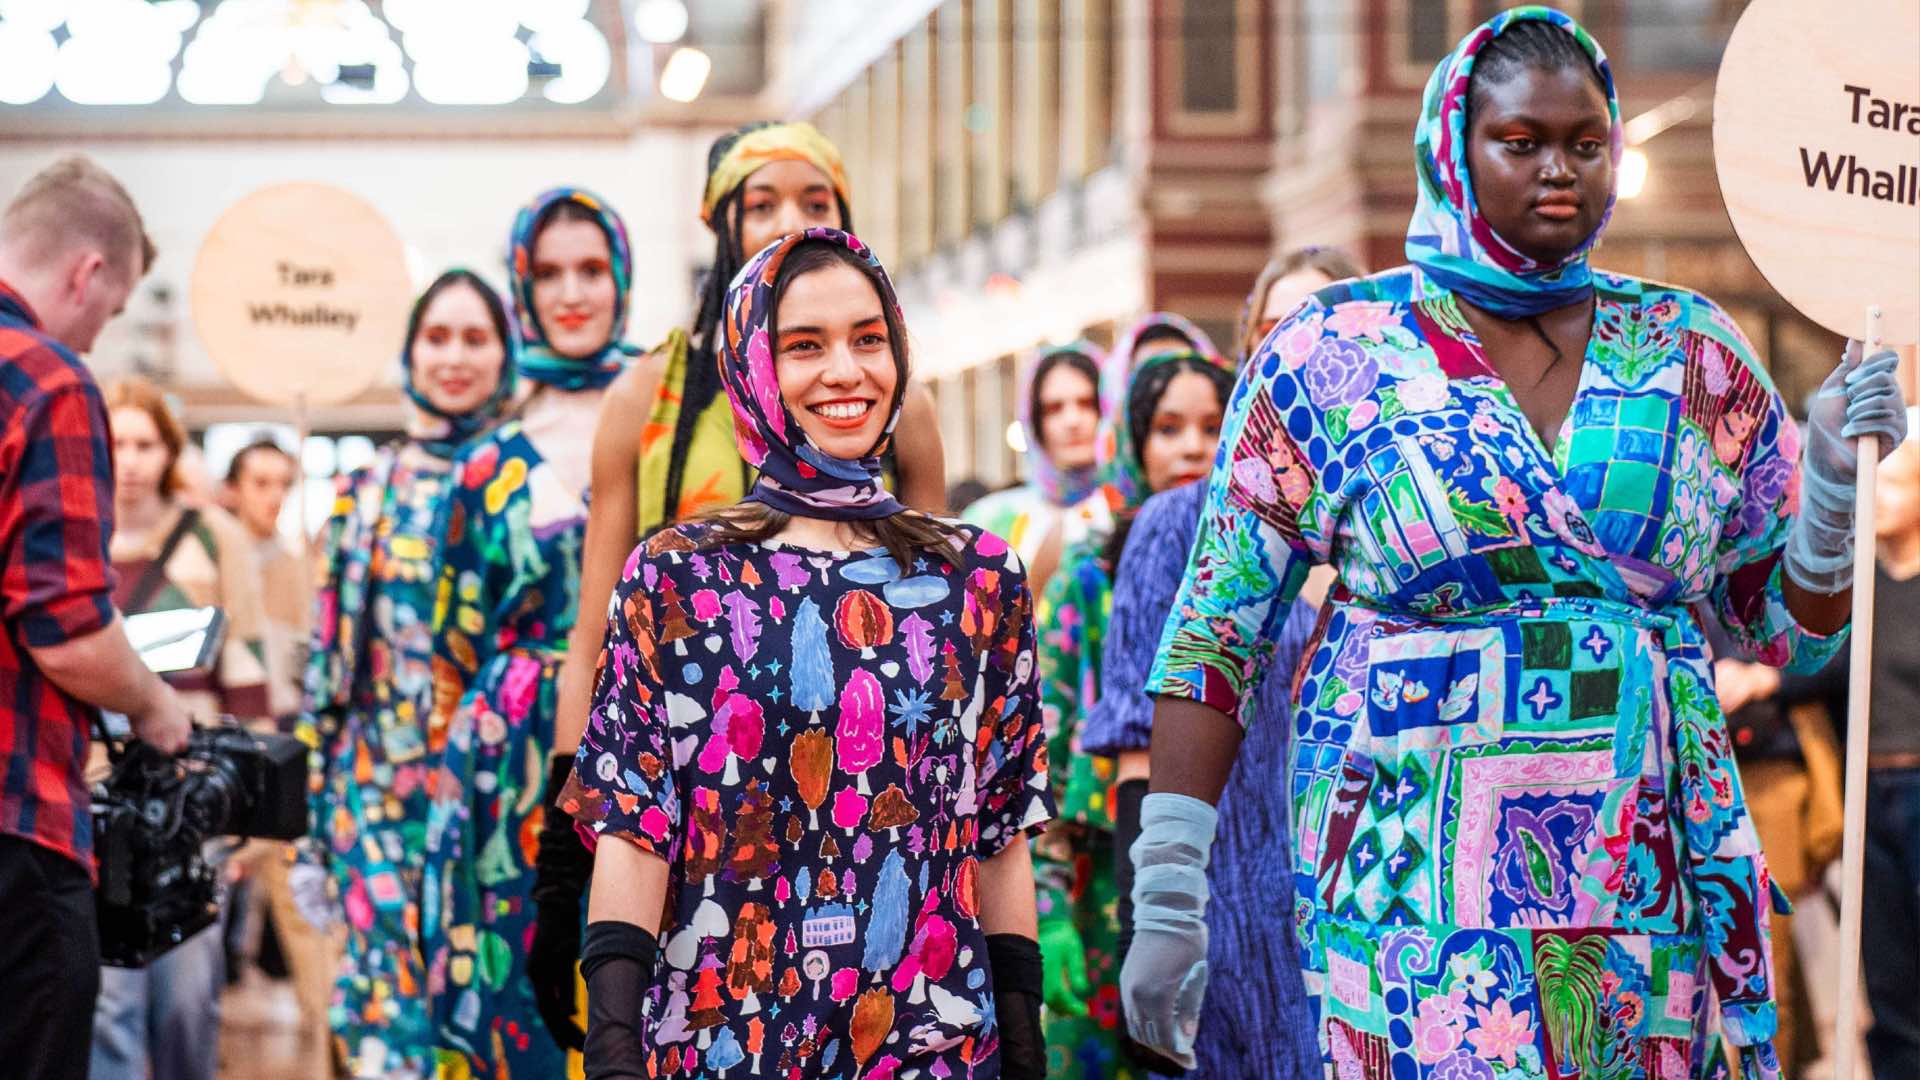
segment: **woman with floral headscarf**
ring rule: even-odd
[[[1052,782],[1060,801],[1060,816],[1036,845],[1040,939],[1047,962],[1046,997],[1050,1076],[1057,1078],[1137,1075],[1132,1063],[1121,1061],[1117,980],[1119,959],[1113,822],[1114,759],[1086,754],[1082,741],[1084,722],[1099,696],[1101,648],[1113,589],[1112,572],[1135,509],[1150,495],[1199,480],[1212,462],[1232,380],[1232,365],[1220,357],[1179,349],[1149,354],[1135,366],[1124,396],[1103,425],[1103,484],[1120,516],[1113,531],[1070,546],[1045,590],[1038,612],[1042,698],[1048,726]],[[1108,368],[1125,362],[1128,352],[1111,354]]]
[[[717,139],[710,149],[699,217],[715,237],[714,261],[704,278],[698,310],[689,331],[676,331],[611,384],[595,433],[593,457],[594,491],[583,566],[582,612],[573,633],[563,682],[558,752],[570,757],[586,719],[592,672],[604,637],[607,602],[634,542],[664,525],[741,499],[752,486],[752,470],[740,456],[717,372],[720,324],[728,285],[747,260],[777,238],[814,226],[852,230],[851,189],[838,148],[810,124],[759,122],[744,126]],[[889,455],[896,490],[906,504],[934,512],[944,504],[945,479],[938,420],[930,395],[917,385],[908,391],[901,433]]]
[[[589,987],[588,1075],[615,1077],[996,1077],[1038,1080],[1045,1067],[1038,1026],[1040,975],[1026,834],[1051,817],[1042,722],[1033,684],[1031,600],[1018,559],[996,535],[910,511],[882,486],[880,457],[898,420],[908,376],[905,329],[885,272],[855,237],[813,228],[768,246],[734,280],[726,302],[720,370],[744,457],[759,473],[745,501],[656,533],[633,552],[617,591],[589,724],[561,804],[599,837],[583,966]]]
[[[1135,934],[1121,982],[1134,1037],[1188,1063],[1207,982],[1206,870],[1219,798],[1279,626],[1309,564],[1332,562],[1340,576],[1295,689],[1292,791],[1297,897],[1293,914],[1328,1069],[1356,1077],[1691,1077],[1723,1070],[1723,1035],[1745,1076],[1777,1077],[1767,917],[1775,897],[1744,801],[1694,605],[1707,607],[1746,652],[1773,665],[1818,666],[1843,642],[1850,588],[1854,435],[1897,444],[1906,427],[1890,353],[1863,362],[1854,348],[1814,398],[1806,444],[1738,327],[1708,299],[1680,288],[1592,270],[1587,260],[1611,209],[1621,134],[1610,69],[1597,43],[1564,13],[1532,6],[1502,13],[1474,31],[1435,69],[1415,138],[1420,191],[1406,246],[1412,265],[1323,289],[1274,329],[1237,390],[1197,541],[1155,665],[1152,774],[1134,857]]]
[[[1034,357],[1017,406],[1017,417],[1026,435],[1027,484],[981,498],[962,517],[1005,538],[1026,561],[1031,561],[1061,513],[1094,493],[1097,479],[1096,452],[1100,421],[1099,400],[1100,365],[1105,355],[1087,341],[1042,349]],[[1033,581],[1034,586],[1044,589],[1044,581]]]
[[[534,862],[557,878],[585,875],[588,857],[564,827],[545,829],[544,807],[558,786],[546,764],[554,744],[555,683],[577,607],[592,425],[608,386],[636,351],[622,341],[632,261],[621,218],[599,198],[579,188],[561,188],[543,193],[518,213],[511,237],[510,268],[520,337],[519,372],[533,387],[510,419],[462,452],[440,534],[443,546],[434,617],[432,737],[445,743],[429,792],[422,931],[439,1069],[482,1075],[559,1075],[581,1035],[573,1018],[579,907],[543,904],[534,884]]]
[[[316,618],[306,677],[306,703],[298,733],[312,748],[310,780],[313,847],[344,910],[346,938],[329,1017],[340,1056],[355,1076],[428,1077],[434,1068],[419,928],[428,780],[437,766],[439,745],[427,722],[433,705],[432,634],[434,574],[440,541],[435,526],[451,488],[453,458],[496,421],[515,386],[511,321],[499,296],[472,272],[455,268],[437,277],[414,304],[401,361],[413,413],[405,437],[381,448],[371,463],[341,479],[324,540],[325,569],[315,601]]]

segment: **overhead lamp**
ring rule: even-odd
[[[662,71],[659,83],[659,91],[664,98],[681,103],[690,103],[699,97],[710,75],[712,64],[710,57],[700,49],[684,46],[678,48],[672,53]]]
[[[654,44],[672,44],[682,39],[688,30],[689,14],[683,0],[637,0],[633,7],[634,31],[642,40]]]
[[[1617,198],[1624,200],[1636,199],[1643,191],[1649,174],[1650,163],[1646,153],[1638,147],[1628,147],[1622,152],[1617,180]]]
[[[1007,427],[1005,433],[1006,446],[1016,454],[1023,455],[1029,451],[1029,442],[1024,425],[1018,420],[1013,420]]]

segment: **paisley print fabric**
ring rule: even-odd
[[[438,763],[439,747],[426,723],[432,706],[432,612],[438,542],[435,527],[449,490],[451,460],[402,442],[382,448],[371,465],[341,479],[326,535],[326,569],[316,600],[317,615],[306,679],[307,707],[297,732],[311,749],[310,818],[344,911],[346,940],[329,1019],[341,1054],[356,1075],[430,1075],[433,1062],[419,928],[428,780]]]
[[[455,466],[453,487],[439,532],[444,548],[434,602],[434,705],[429,736],[445,746],[429,790],[421,930],[439,1069],[452,1076],[562,1076],[567,1059],[539,1019],[524,961],[535,918],[531,897],[547,757],[553,745],[557,678],[576,611],[586,515],[583,493],[570,488],[514,419],[466,451]]]
[[[878,277],[882,302],[899,326],[898,303],[883,268],[865,245],[849,233],[818,227],[785,236],[762,251],[742,269],[730,285],[723,324],[724,339],[719,361],[722,380],[736,420],[735,429],[742,458],[760,473],[747,499],[793,515],[840,520],[873,520],[901,512],[904,508],[884,485],[882,457],[899,417],[908,376],[902,365],[885,427],[877,444],[861,459],[845,459],[826,454],[813,444],[783,400],[774,363],[775,288],[781,266],[798,245],[809,242],[835,244],[861,258]]]
[[[1597,273],[1595,324],[1572,407],[1551,449],[1544,447],[1462,319],[1456,298],[1414,267],[1323,289],[1265,342],[1234,395],[1195,548],[1148,687],[1252,720],[1252,693],[1308,566],[1330,561],[1341,578],[1296,692],[1292,781],[1298,930],[1328,1064],[1345,1077],[1680,1077],[1710,1069],[1709,994],[1749,1075],[1775,1074],[1768,926],[1773,892],[1744,800],[1695,607],[1705,608],[1751,656],[1803,670],[1820,666],[1842,643],[1798,628],[1786,606],[1778,557],[1797,501],[1798,432],[1743,336],[1721,309],[1685,289]]]
[[[1611,125],[1609,152],[1616,169],[1625,144],[1610,66],[1598,43],[1570,17],[1552,8],[1533,6],[1507,9],[1470,33],[1436,68],[1427,84],[1414,140],[1419,194],[1405,244],[1408,261],[1424,269],[1431,280],[1490,313],[1509,319],[1538,314],[1582,300],[1593,291],[1588,254],[1604,230],[1615,200],[1611,191],[1599,225],[1583,245],[1552,265],[1543,264],[1517,251],[1494,231],[1478,209],[1468,165],[1466,132],[1468,87],[1476,55],[1505,29],[1520,20],[1544,20],[1567,31],[1592,60],[1604,85]]]
[[[536,382],[567,390],[604,389],[640,350],[623,340],[629,305],[628,295],[632,278],[632,253],[624,221],[610,205],[593,193],[577,187],[558,187],[542,193],[518,211],[511,231],[508,268],[511,280],[514,314],[520,338],[517,356],[519,373]],[[573,202],[589,211],[606,235],[611,256],[609,270],[615,281],[615,312],[607,344],[593,357],[565,357],[551,348],[534,306],[533,255],[538,232],[547,211],[559,202]]]
[[[1021,566],[998,537],[971,528],[952,559],[922,553],[906,574],[885,551],[821,552],[775,542],[702,546],[702,526],[688,523],[658,533],[634,554],[614,595],[590,721],[561,804],[602,838],[629,841],[670,863],[662,958],[644,1009],[650,1075],[660,1077],[995,1077],[1001,1075],[978,887],[980,865],[1051,817],[1042,722],[1034,694],[1031,601]]]

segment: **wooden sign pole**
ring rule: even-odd
[[[1840,943],[1838,982],[1839,1000],[1834,1045],[1835,1080],[1853,1080],[1859,1037],[1861,919],[1872,669],[1874,593],[1877,573],[1875,488],[1880,450],[1876,436],[1858,440],[1855,516],[1855,563],[1853,580],[1844,799]],[[1871,356],[1881,348],[1881,309],[1869,308],[1862,360]]]

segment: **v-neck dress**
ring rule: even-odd
[[[1454,298],[1410,266],[1320,291],[1269,337],[1234,393],[1197,541],[1148,686],[1250,719],[1258,679],[1309,565],[1332,562],[1341,579],[1296,684],[1292,772],[1298,933],[1327,1065],[1340,1077],[1684,1077],[1712,1069],[1709,993],[1749,1075],[1771,1074],[1774,1013],[1767,934],[1773,891],[1744,800],[1695,607],[1706,609],[1751,656],[1801,670],[1819,667],[1845,640],[1800,629],[1785,606],[1779,557],[1798,498],[1798,432],[1744,337],[1720,308],[1682,288],[1596,272],[1596,317],[1577,393],[1551,456],[1480,352]]]
[[[548,756],[554,744],[557,678],[577,609],[586,512],[585,500],[515,419],[468,448],[458,461],[440,539],[443,545],[434,611],[433,700],[428,742],[442,746],[440,766],[429,783],[421,929],[440,1070],[454,1076],[562,1076],[568,1059],[539,1018],[525,964],[534,924],[532,889]]]

